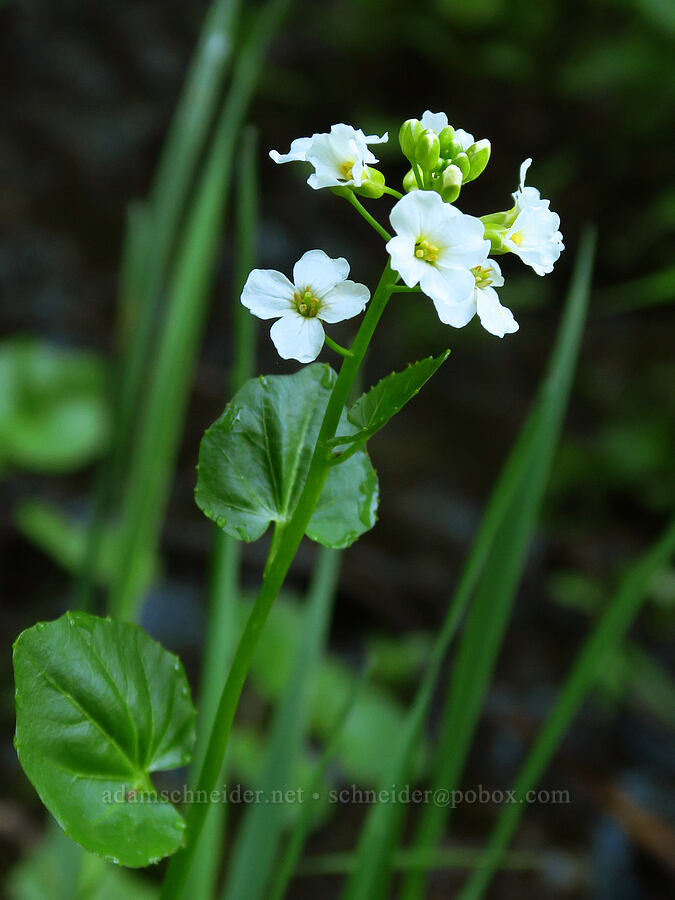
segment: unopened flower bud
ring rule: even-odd
[[[447,142],[445,149],[446,152],[442,155],[453,160],[456,156],[463,152],[463,148],[460,142],[453,138],[453,139]]]
[[[437,134],[430,129],[426,129],[418,138],[415,147],[415,160],[421,167],[425,171],[432,171],[438,163],[440,156],[440,142]]]
[[[452,156],[450,149],[451,144],[454,140],[455,130],[452,126],[448,125],[439,132],[439,138],[441,151],[441,155],[444,159]]]
[[[484,139],[475,143],[467,149],[466,154],[470,163],[470,170],[468,176],[465,176],[464,182],[471,181],[478,177],[484,170],[489,160],[491,152],[491,145],[489,140]]]
[[[470,173],[470,163],[469,158],[466,153],[462,151],[454,157],[453,162],[460,170],[465,181]]]
[[[405,192],[408,192],[419,189],[419,187],[412,167],[406,174],[403,179],[403,188]]]
[[[450,165],[442,172],[440,191],[443,201],[451,203],[455,201],[459,195],[462,184],[462,171],[455,165]]]
[[[354,193],[367,198],[378,199],[384,194],[385,178],[382,172],[372,167],[365,167],[364,172],[364,177],[361,185],[354,188]]]
[[[399,142],[403,153],[406,158],[413,162],[415,158],[415,147],[417,138],[425,131],[420,121],[416,119],[408,119],[403,124],[399,132]]]

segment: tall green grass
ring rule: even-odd
[[[432,788],[452,791],[458,788],[494,668],[507,628],[516,591],[526,559],[532,532],[536,523],[564,416],[582,336],[591,284],[595,238],[587,232],[579,249],[559,339],[552,360],[549,374],[544,382],[527,449],[528,463],[521,466],[515,481],[513,493],[491,546],[489,557],[471,604],[446,691]],[[429,850],[438,844],[450,813],[449,809],[429,804],[423,809],[414,844],[415,848]],[[424,875],[416,872],[408,877],[403,892],[405,900],[423,896]]]
[[[675,518],[673,518],[660,538],[641,559],[632,565],[621,581],[620,586],[584,644],[560,691],[555,704],[519,772],[513,786],[517,800],[523,798],[539,781],[576,713],[601,673],[602,667],[612,650],[616,649],[639,611],[652,576],[670,560],[675,552]],[[510,803],[505,805],[487,844],[467,885],[459,896],[459,900],[478,900],[483,896],[515,830],[526,808],[526,804]]]
[[[297,788],[293,781],[305,743],[308,727],[310,691],[325,646],[337,583],[341,552],[320,547],[312,583],[306,603],[300,648],[284,693],[277,707],[267,742],[264,770],[257,787],[265,792],[265,798],[273,797],[273,792]],[[288,810],[285,803],[257,803],[248,807],[236,839],[221,900],[268,900],[270,883],[278,858],[278,852],[286,825]]]
[[[139,416],[122,502],[120,556],[124,562],[112,587],[110,605],[113,615],[122,619],[134,618],[147,585],[149,564],[155,553],[170,488],[172,472],[182,430],[188,394],[204,324],[207,304],[213,280],[217,250],[228,200],[239,132],[262,67],[268,46],[288,5],[290,0],[271,0],[258,13],[237,58],[233,75],[181,234],[168,283],[165,316]]]
[[[107,522],[113,515],[133,448],[132,433],[144,406],[143,396],[156,350],[155,333],[161,331],[164,318],[163,300],[171,270],[171,254],[176,248],[189,206],[189,197],[206,147],[230,62],[241,0],[214,0],[206,14],[200,35],[162,151],[148,201],[132,204],[128,213],[120,268],[117,336],[119,357],[115,369],[113,400],[115,424],[111,449],[96,478],[92,518],[84,566],[75,588],[75,603],[81,609],[91,608],[95,568]]]
[[[236,644],[237,630],[236,608],[241,592],[240,575],[241,544],[214,526],[210,571],[209,610],[201,678],[197,741],[191,773],[193,782],[203,762],[209,735],[214,721],[221,691]],[[259,207],[256,157],[257,141],[255,130],[250,127],[245,130],[240,146],[240,164],[237,171],[237,197],[235,221],[235,241],[236,261],[231,300],[233,320],[232,362],[229,381],[229,391],[232,395],[254,374],[256,329],[254,319],[240,302],[241,291],[248,273],[255,266]],[[214,804],[209,811],[199,846],[191,866],[183,893],[185,899],[214,896],[225,830],[226,804]],[[226,781],[224,765],[222,782]]]
[[[389,749],[388,763],[383,767],[382,788],[410,782],[414,755],[445,654],[471,598],[475,597],[453,671],[442,729],[442,739],[437,758],[435,784],[446,787],[458,777],[480,708],[494,659],[508,619],[508,613],[536,518],[567,401],[580,344],[589,295],[595,240],[594,232],[587,232],[582,239],[560,329],[548,371],[532,410],[501,473],[445,619],[436,640],[428,667],[407,717],[398,745]],[[355,865],[343,895],[348,900],[373,900],[387,896],[395,852],[401,833],[405,811],[402,804],[379,804],[370,809],[357,847]],[[424,852],[433,849],[443,824],[443,811],[427,806],[414,850]],[[407,899],[421,895],[424,879],[412,873],[404,888]],[[457,757],[445,758],[449,748]]]

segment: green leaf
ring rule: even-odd
[[[272,522],[287,522],[292,516],[301,493],[329,396],[337,376],[326,364],[313,364],[292,375],[263,377],[249,381],[237,393],[220,418],[206,431],[200,447],[197,488],[195,494],[197,505],[227,533],[248,542],[258,539]],[[316,509],[307,529],[310,539],[335,549],[346,547],[374,525],[378,495],[377,477],[364,450],[360,451],[343,464],[331,470]],[[337,433],[349,433],[351,429],[344,415]]]
[[[379,430],[415,396],[449,356],[450,349],[436,358],[430,357],[410,365],[403,371],[391,374],[381,380],[370,390],[359,398],[348,411],[348,420],[359,429],[349,440],[367,439]],[[347,443],[345,438],[334,441],[337,443]]]
[[[154,886],[122,868],[110,865],[100,858],[84,851],[52,823],[53,827],[36,850],[17,864],[8,874],[6,888],[8,900],[85,900],[118,900],[122,897],[126,900],[156,900],[157,893]]]
[[[130,867],[146,866],[173,852],[181,845],[185,822],[174,807],[159,796],[133,793],[154,791],[148,773],[177,767],[188,763],[194,738],[194,713],[188,685],[181,663],[137,626],[74,612],[48,623],[40,623],[22,633],[14,644],[17,722],[15,744],[22,767],[44,803],[68,835],[91,852]]]
[[[105,376],[103,364],[95,355],[80,351],[67,351],[30,338],[21,337],[4,341],[0,346],[0,463],[38,471],[57,471],[70,469],[86,464],[103,449],[109,434],[109,412],[105,400]]]

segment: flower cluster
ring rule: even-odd
[[[411,167],[403,179],[403,194],[386,184],[384,175],[374,166],[378,161],[369,147],[388,141],[388,135],[369,135],[346,124],[334,124],[329,132],[294,140],[288,153],[269,152],[275,163],[304,162],[313,167],[307,182],[313,189],[328,188],[347,199],[385,238],[391,266],[404,284],[399,289],[420,291],[431,299],[441,322],[461,329],[476,315],[487,332],[500,337],[519,329],[512,312],[501,304],[496,289],[504,285],[501,269],[491,256],[512,253],[541,276],[550,272],[563,249],[559,218],[536,188],[524,185],[531,158],[523,162],[512,209],[477,217],[463,213],[454,205],[463,186],[477,178],[487,166],[491,150],[489,140],[476,141],[470,132],[451,126],[446,115],[426,110],[421,119],[409,119],[401,126],[398,142]],[[256,269],[248,276],[241,302],[261,319],[277,319],[269,332],[280,356],[306,362],[316,359],[326,341],[339,352],[349,353],[325,336],[322,323],[336,323],[362,313],[371,295],[365,286],[348,280],[349,266],[345,259],[332,259],[320,250],[310,250],[294,265],[293,282],[277,271]],[[356,195],[375,198],[388,194],[398,198],[389,215],[394,234],[390,236],[357,199]]]

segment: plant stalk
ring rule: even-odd
[[[399,276],[387,263],[351,349],[353,356],[345,358],[328,402],[303,490],[292,518],[286,523],[277,523],[265,570],[262,585],[237,648],[221,697],[198,781],[197,790],[211,793],[216,787],[238,703],[259,639],[271,608],[281,588],[319,499],[330,469],[330,439],[334,437],[350,390],[376,327],[390,297],[390,289]],[[180,894],[209,808],[207,804],[192,804],[187,815],[186,846],[171,858],[159,900],[175,900]]]

